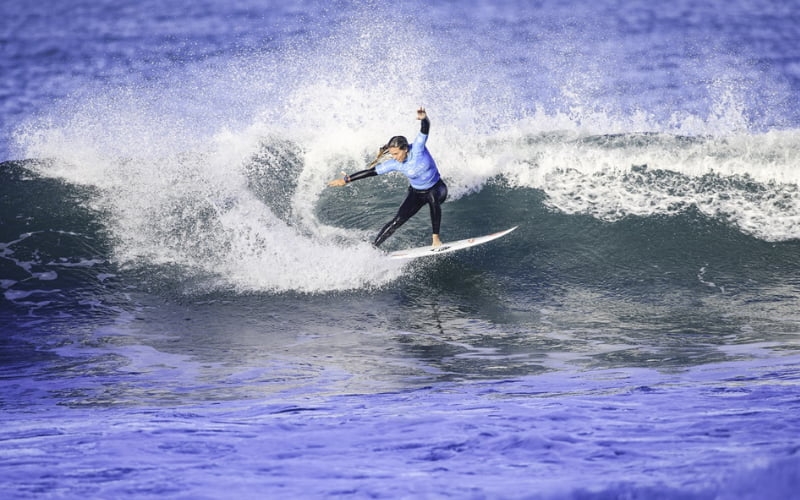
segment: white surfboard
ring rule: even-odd
[[[416,258],[443,254],[470,247],[483,244],[501,237],[515,230],[519,226],[515,226],[509,229],[483,236],[470,238],[452,242],[447,242],[438,247],[427,246],[391,252],[387,255],[392,259],[416,259]]]

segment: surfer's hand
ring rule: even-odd
[[[421,106],[417,111],[417,118],[418,120],[422,120],[426,118],[427,116],[426,112],[424,107]]]
[[[344,178],[340,178],[342,179],[336,179],[328,182],[328,186],[331,187],[340,187],[346,185],[346,182]]]

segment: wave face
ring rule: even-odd
[[[3,181],[14,202],[7,208],[26,224],[4,226],[4,248],[13,261],[20,247],[31,245],[25,254],[58,256],[60,260],[81,261],[171,277],[190,294],[218,291],[320,293],[339,290],[380,288],[417,273],[419,264],[388,260],[369,244],[375,232],[394,212],[405,194],[402,178],[372,178],[338,190],[321,190],[316,182],[302,189],[303,161],[296,144],[266,143],[236,172],[214,173],[209,161],[190,160],[182,176],[159,169],[137,173],[132,165],[112,176],[114,186],[79,186],[31,173],[55,168],[53,163],[33,161],[3,164]],[[582,286],[599,277],[614,281],[626,275],[632,280],[651,278],[654,265],[677,281],[666,280],[664,286],[680,288],[712,266],[732,272],[730,289],[746,279],[760,281],[793,274],[799,223],[796,184],[759,181],[748,175],[711,172],[699,176],[642,165],[619,169],[543,168],[531,154],[529,164],[506,163],[494,174],[467,188],[451,181],[457,194],[444,205],[443,238],[455,240],[518,225],[520,229],[505,239],[462,253],[465,260],[480,259],[490,268],[501,262],[520,285],[542,281],[541,271],[566,272]],[[557,145],[552,138],[521,141],[523,150],[590,149],[593,157],[617,155],[617,142],[662,143],[663,137],[597,137],[564,139],[560,134]],[[423,211],[386,242],[384,250],[428,244],[430,229],[429,216]],[[31,209],[29,200],[41,197],[42,185],[51,186],[49,210]],[[707,140],[680,139],[696,148]],[[339,158],[342,167],[355,164],[355,159]],[[16,266],[26,270],[31,263],[19,261]],[[75,240],[65,254],[65,240]],[[580,275],[568,270],[577,264]],[[192,170],[201,163],[203,172]]]
[[[384,134],[365,141],[353,130],[344,134],[333,127],[309,140],[289,131],[250,130],[220,134],[202,151],[167,151],[160,157],[107,156],[92,149],[91,157],[59,159],[23,162],[35,175],[64,179],[93,193],[83,204],[97,215],[93,222],[109,233],[112,260],[125,266],[178,266],[197,278],[197,287],[245,291],[281,291],[320,292],[382,286],[404,274],[399,264],[388,262],[367,243],[396,210],[405,192],[404,180],[390,176],[365,180],[339,190],[324,188],[327,179],[359,169]],[[453,135],[452,125],[434,123],[430,144],[450,188],[450,199],[444,206],[443,237],[455,239],[484,234],[517,224],[529,229],[530,239],[519,258],[546,238],[537,230],[566,214],[569,227],[582,225],[585,215],[604,229],[596,235],[598,247],[613,246],[616,231],[639,223],[649,228],[673,219],[691,243],[693,224],[718,226],[715,244],[722,247],[731,230],[739,233],[738,240],[795,245],[800,237],[800,194],[797,176],[798,134],[794,131],[732,134],[724,137],[679,135],[664,133],[585,134],[579,131],[535,131],[541,122],[519,121],[512,132],[507,129],[480,135],[456,134],[463,147],[449,150],[435,134]],[[384,246],[389,249],[426,244],[430,234],[428,215],[423,211]],[[636,262],[645,262],[651,254],[634,255]],[[725,253],[739,254],[739,248],[725,247]],[[411,134],[416,123],[406,119]],[[53,145],[44,139],[40,147]],[[667,243],[671,235],[660,235]]]

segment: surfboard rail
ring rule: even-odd
[[[468,238],[451,242],[447,242],[438,247],[426,246],[390,252],[387,256],[392,259],[414,259],[429,256],[439,255],[483,244],[492,241],[508,234],[519,227],[515,226],[508,229],[482,236]]]

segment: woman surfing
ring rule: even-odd
[[[432,244],[434,248],[442,245],[440,238],[441,204],[447,199],[447,187],[441,177],[434,160],[426,147],[430,126],[430,121],[424,108],[420,107],[417,112],[417,119],[421,121],[420,131],[411,145],[404,136],[393,136],[387,144],[381,147],[376,157],[365,170],[330,181],[328,185],[332,187],[340,187],[354,181],[395,171],[405,174],[410,183],[407,195],[394,218],[383,227],[374,240],[373,245],[378,247],[409,219],[413,216],[425,205],[429,205],[432,228]]]

